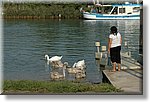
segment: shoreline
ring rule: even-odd
[[[1,18],[6,19],[84,19],[81,17],[66,17],[52,16],[4,16]]]

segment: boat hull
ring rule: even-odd
[[[113,15],[105,14],[107,15],[102,14],[92,13],[84,13],[83,16],[84,19],[91,19],[92,21],[92,19],[96,20],[100,19],[98,20],[102,19],[103,20],[112,19],[140,19],[140,15],[135,15],[131,14],[125,15]]]

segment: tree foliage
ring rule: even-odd
[[[58,18],[61,14],[61,18],[81,18],[82,14],[80,12],[80,8],[86,5],[84,4],[52,4],[36,3],[4,3],[3,6],[3,12],[4,16],[36,16],[45,18],[54,17],[54,18],[56,17]]]

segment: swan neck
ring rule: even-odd
[[[47,55],[45,56],[47,60],[49,60],[49,56]]]

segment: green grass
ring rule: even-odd
[[[69,93],[103,93],[114,92],[112,93],[117,92],[121,92],[121,90],[119,89],[117,89],[111,85],[106,83],[98,84],[83,83],[68,81],[35,81],[25,80],[15,81],[9,80],[5,80],[3,86],[3,92],[4,94],[11,93],[28,93],[33,94],[31,93],[35,94],[42,93],[44,94],[49,93],[51,94],[66,93],[64,94]]]

